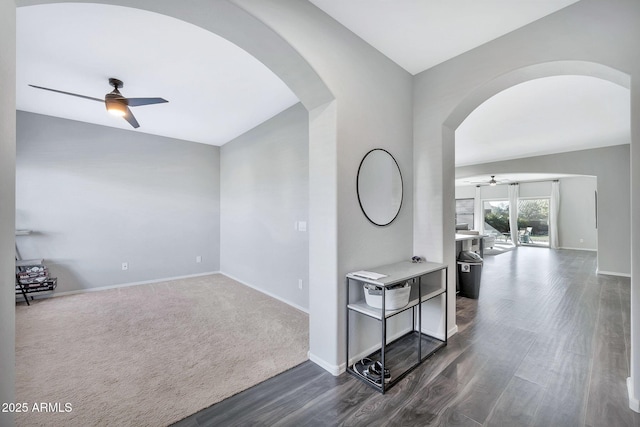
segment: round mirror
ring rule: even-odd
[[[398,215],[402,204],[403,194],[403,185],[401,173],[398,164],[392,155],[384,149],[374,149],[366,154],[360,164],[357,177],[357,192],[360,205],[365,216],[375,225],[382,226],[390,224]]]

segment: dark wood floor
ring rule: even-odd
[[[630,279],[595,275],[595,253],[522,247],[516,251],[485,258],[480,296],[478,300],[458,298],[457,323],[460,331],[450,339],[447,347],[442,349],[384,395],[379,394],[358,380],[346,374],[334,377],[311,362],[307,362],[270,380],[208,408],[180,422],[175,426],[386,426],[390,425],[419,426],[431,425],[452,426],[640,426],[640,415],[628,409],[626,382],[629,372]]]

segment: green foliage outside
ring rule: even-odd
[[[548,235],[549,199],[535,199],[533,200],[520,200],[518,207],[518,229],[532,228],[531,235]]]
[[[518,216],[518,229],[523,229],[529,227],[533,228],[533,234],[548,234],[547,224],[549,212],[549,205],[548,200],[523,200],[519,202]],[[485,222],[498,231],[502,233],[508,233],[510,229],[509,224],[509,211],[508,206],[492,205],[490,211],[485,210]]]
[[[485,222],[495,229],[501,233],[506,233],[510,231],[508,212],[507,214],[491,212],[485,214]]]
[[[537,199],[533,200],[528,200],[520,201],[518,207],[518,212],[519,220],[522,220],[523,222],[542,221],[547,221],[549,213],[549,205],[548,200],[542,199],[543,200]]]

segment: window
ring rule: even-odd
[[[474,228],[474,198],[469,198],[467,199],[456,199],[456,209],[455,216],[456,224],[468,224],[470,229]]]

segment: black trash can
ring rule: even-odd
[[[462,251],[459,255],[457,265],[458,263],[458,276],[460,287],[460,295],[468,298],[477,299],[479,297],[483,260],[477,253],[469,251]]]

